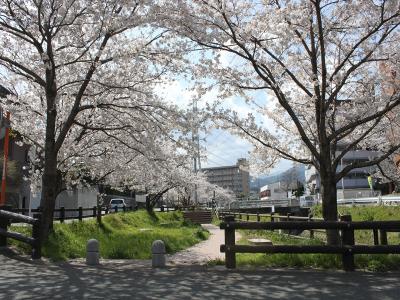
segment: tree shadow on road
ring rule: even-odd
[[[281,270],[227,270],[223,267],[191,266],[168,267],[163,269],[152,269],[149,261],[130,260],[132,261],[112,260],[104,261],[101,266],[89,267],[82,262],[71,262],[56,264],[45,262],[40,264],[30,261],[18,260],[0,255],[0,262],[3,267],[0,271],[0,299],[98,299],[240,299],[362,299],[398,299],[399,287],[399,273],[387,273],[383,274],[358,272],[352,273],[321,271]]]

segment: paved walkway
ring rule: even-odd
[[[292,270],[227,270],[223,267],[191,266],[168,267],[164,269],[151,269],[150,261],[126,260],[103,260],[101,265],[96,267],[89,267],[78,261],[58,264],[50,263],[46,261],[32,261],[26,258],[2,253],[0,257],[0,300],[27,299],[33,300],[40,299],[154,299],[282,299],[311,300],[321,299],[360,300],[376,299],[383,300],[399,300],[400,288],[400,273],[367,273],[357,272],[351,273],[310,270],[306,271]]]
[[[202,227],[210,232],[210,237],[206,240],[199,243],[187,249],[172,255],[168,255],[167,258],[168,263],[172,265],[182,265],[205,264],[211,260],[224,260],[224,253],[220,253],[220,245],[224,243],[224,231],[220,229],[216,226],[212,224],[202,224]],[[237,231],[235,239],[238,240],[242,237],[240,235]]]

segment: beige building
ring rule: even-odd
[[[249,184],[249,165],[246,159],[241,158],[237,161],[236,165],[231,166],[227,166],[207,168],[203,168],[202,171],[206,174],[208,181],[212,184],[220,186],[220,187],[232,190],[236,195],[238,197],[248,197],[250,191]]]

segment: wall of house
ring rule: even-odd
[[[82,188],[78,189],[78,208],[79,206],[87,208],[95,206],[97,206],[97,194],[98,196],[97,188],[93,187],[84,187],[86,188]]]

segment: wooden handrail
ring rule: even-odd
[[[18,240],[31,245],[34,245],[35,241],[35,239],[30,237],[28,237],[20,233],[16,232],[8,231],[1,228],[0,229],[0,235]]]
[[[305,245],[231,245],[228,250],[235,253],[305,253],[342,254],[348,252],[355,254],[400,254],[400,246],[396,245],[379,245],[375,246],[361,245],[339,246],[327,245],[313,245],[309,246]],[[220,252],[226,252],[228,246],[224,245],[220,245]]]
[[[230,215],[239,216],[239,215],[244,216],[249,216],[269,218],[273,217],[275,219],[286,219],[288,218],[287,214],[286,216],[281,215],[277,215],[273,213],[271,214],[264,214],[244,213],[242,211],[242,213],[226,211],[221,211],[218,213],[222,216],[226,215]],[[310,217],[294,216],[290,215],[290,219],[293,220],[305,220],[320,221],[324,221],[324,219],[323,218],[311,217],[311,220]]]
[[[37,219],[35,219],[31,217],[15,213],[10,211],[0,210],[0,218],[4,218],[22,223],[27,223],[33,225],[36,223],[37,223]]]
[[[39,213],[36,218],[34,218],[8,211],[9,207],[3,207],[8,210],[0,210],[0,246],[7,246],[7,238],[12,238],[23,242],[28,244],[32,246],[32,258],[37,259],[41,258],[41,249],[40,234],[41,216]],[[25,223],[33,225],[32,230],[32,237],[29,237],[17,232],[8,231],[8,227],[12,220],[21,223]]]
[[[282,221],[280,222],[223,222],[219,225],[221,229],[230,228],[236,229],[259,230],[265,229],[269,230],[274,229],[300,229],[304,230],[315,229],[335,229],[339,230],[348,229],[354,230],[367,229],[371,230],[376,229],[391,231],[400,229],[400,221],[362,221],[354,222],[332,221],[326,221],[304,222],[303,221],[295,222]]]

